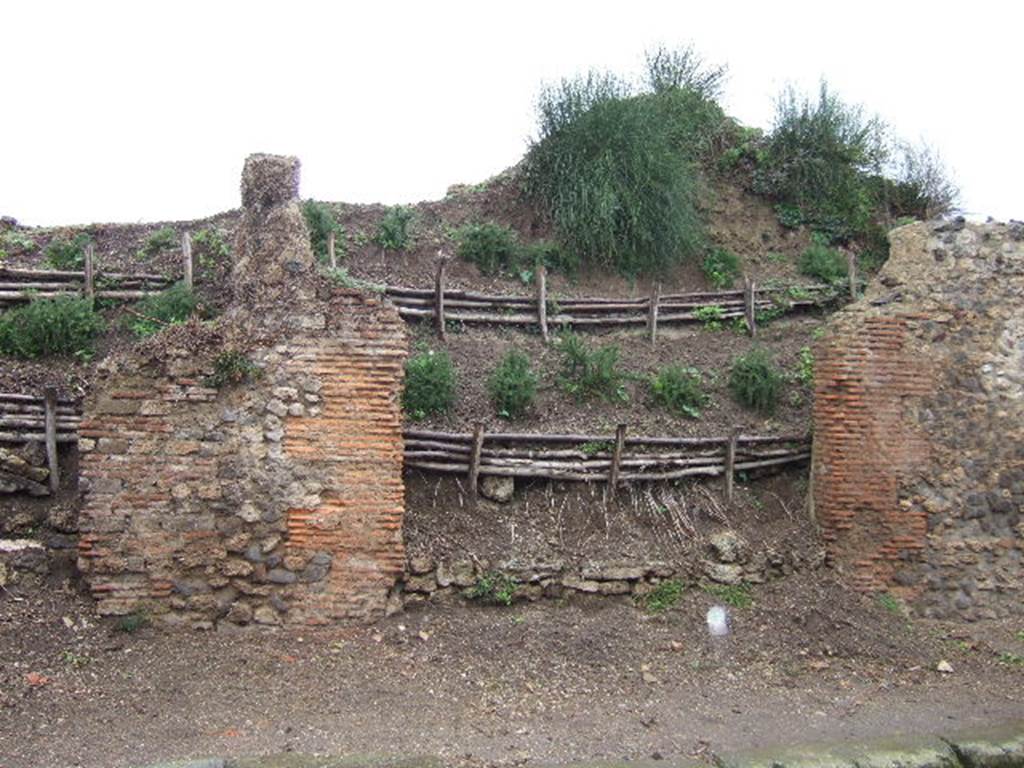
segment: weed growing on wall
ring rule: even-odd
[[[488,381],[488,390],[493,404],[499,416],[508,419],[517,419],[523,417],[534,402],[537,386],[537,377],[531,368],[529,357],[521,351],[511,350],[503,358]]]
[[[263,371],[243,352],[236,350],[229,350],[219,354],[214,361],[214,372],[203,381],[208,387],[219,388],[255,381],[263,375]]]
[[[4,311],[0,316],[0,354],[20,358],[33,358],[54,355],[73,355],[87,358],[91,353],[94,339],[105,330],[106,324],[88,299],[70,296],[64,296],[51,299],[34,300],[25,305]]]
[[[482,575],[469,591],[468,596],[473,599],[497,605],[507,606],[511,605],[517,588],[515,581],[509,575],[496,571],[491,571]]]
[[[697,369],[684,367],[679,365],[671,365],[661,369],[649,382],[652,400],[656,404],[667,409],[676,415],[695,419],[700,418],[702,408],[707,404],[709,397],[703,390],[703,382],[701,374]]]
[[[729,386],[734,398],[743,406],[768,415],[774,411],[783,385],[783,379],[767,352],[763,349],[758,347],[735,359],[730,373]]]
[[[455,400],[456,374],[448,352],[425,349],[408,358],[405,367],[405,384],[402,397],[403,409],[409,418],[416,421],[448,411],[453,405]]]

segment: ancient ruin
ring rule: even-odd
[[[892,256],[863,298],[837,314],[818,353],[814,414],[813,505],[833,562],[848,572],[859,589],[899,593],[925,616],[977,619],[1024,613],[1024,354],[1024,228],[1019,224],[966,224],[960,221],[909,225],[891,232]]]
[[[84,496],[80,519],[79,564],[102,615],[144,610],[161,622],[202,626],[221,616],[240,623],[322,623],[345,619],[371,619],[383,615],[389,590],[404,569],[401,417],[399,400],[406,347],[404,326],[393,309],[376,296],[338,288],[316,276],[308,236],[298,205],[298,160],[258,154],[247,159],[242,181],[243,219],[236,239],[232,308],[213,326],[191,323],[167,330],[155,341],[109,363],[96,394],[85,405],[79,445]]]

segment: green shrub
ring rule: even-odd
[[[56,270],[81,270],[84,266],[86,246],[92,241],[87,233],[80,233],[71,239],[60,237],[54,238],[44,249],[45,262]]]
[[[819,240],[815,240],[803,253],[800,259],[799,268],[802,274],[813,277],[830,284],[839,283],[848,277],[848,266],[846,257],[838,250],[830,248]]]
[[[673,365],[662,368],[649,382],[653,401],[677,415],[696,419],[700,418],[701,410],[709,400],[708,395],[703,391],[701,374],[698,370],[677,365]]]
[[[741,405],[765,414],[773,413],[782,388],[783,380],[767,352],[760,348],[755,348],[747,353],[736,358],[731,369],[729,384],[733,396]]]
[[[405,367],[405,383],[402,399],[403,409],[412,420],[421,420],[430,416],[448,411],[454,403],[455,397],[456,375],[449,355],[445,351],[424,350],[414,355],[407,360]]]
[[[158,229],[147,238],[142,247],[138,253],[138,258],[150,258],[166,250],[172,249],[178,245],[178,237],[174,229],[168,226]]]
[[[327,204],[310,199],[303,202],[302,211],[309,232],[312,250],[316,258],[322,263],[327,263],[329,259],[329,239],[331,232],[334,232],[336,241],[336,252],[346,230],[337,222],[333,213]]]
[[[926,144],[915,146],[905,142],[897,144],[897,159],[894,179],[888,180],[883,195],[893,217],[908,217],[925,220],[956,212],[959,195],[959,189],[949,176],[938,153]]]
[[[664,612],[676,604],[682,596],[684,589],[683,583],[678,580],[672,579],[661,582],[650,592],[641,598],[641,604],[647,613],[656,615]]]
[[[93,340],[105,329],[105,321],[94,309],[91,301],[84,298],[67,296],[50,299],[40,299],[4,312],[0,316],[0,354],[20,358],[33,358],[50,355],[70,355],[87,356],[91,353]]]
[[[413,208],[397,205],[389,208],[379,223],[377,232],[373,241],[383,250],[402,250],[408,247],[410,241],[409,226],[414,216]]]
[[[624,387],[625,377],[618,367],[619,355],[619,347],[612,345],[604,346],[594,350],[590,349],[579,336],[571,332],[566,332],[560,337],[559,348],[562,355],[561,383],[565,391],[581,401],[594,395],[610,402],[625,402],[629,399]]]
[[[224,230],[211,227],[198,230],[192,238],[193,252],[200,267],[205,270],[209,271],[226,264],[230,257],[231,249],[227,241],[227,236]]]
[[[609,266],[628,276],[662,272],[701,250],[704,230],[695,207],[698,179],[695,164],[706,146],[706,139],[725,119],[714,101],[694,88],[701,76],[680,66],[678,77],[670,72],[677,65],[663,56],[664,68],[654,61],[647,88],[638,89],[611,75],[590,74],[543,90],[539,99],[539,135],[525,156],[524,192],[552,222],[563,250],[578,254],[583,264]]]
[[[863,233],[878,209],[878,201],[872,193],[870,178],[879,175],[887,156],[884,138],[885,126],[879,119],[866,117],[860,107],[844,103],[822,81],[816,101],[800,96],[791,88],[784,91],[777,100],[774,127],[767,140],[765,159],[757,173],[756,186],[784,203],[801,211],[801,217],[817,230],[827,233],[833,242],[840,242]]]
[[[488,391],[499,416],[509,419],[521,418],[533,403],[536,394],[537,378],[531,367],[529,357],[521,351],[511,350],[504,357],[488,381]]]
[[[134,313],[128,317],[126,323],[129,329],[141,337],[153,335],[168,325],[184,322],[189,319],[199,306],[198,298],[184,283],[180,282],[163,291],[148,296],[135,303]]]
[[[725,249],[715,248],[708,253],[702,264],[702,271],[709,282],[715,289],[722,289],[731,288],[736,280],[740,275],[740,261],[737,255]]]
[[[517,588],[516,582],[509,575],[496,571],[491,571],[482,575],[468,593],[468,598],[479,600],[493,604],[507,606],[511,605]]]
[[[520,264],[521,250],[516,232],[506,226],[491,222],[466,224],[456,232],[457,253],[460,258],[476,264],[483,274],[492,275],[503,271],[510,272],[517,270]]]
[[[207,387],[219,388],[254,381],[262,376],[263,372],[251,359],[242,352],[237,350],[229,350],[219,354],[214,362],[214,372],[204,380]]]

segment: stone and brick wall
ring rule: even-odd
[[[102,614],[115,615],[143,610],[163,622],[205,627],[220,619],[241,623],[317,623],[372,619],[383,614],[389,592],[404,570],[402,452],[400,394],[406,347],[405,328],[394,309],[380,297],[331,287],[309,274],[308,240],[292,196],[298,183],[278,176],[297,173],[297,164],[259,157],[246,165],[250,183],[270,183],[271,191],[284,189],[282,200],[254,192],[242,197],[264,207],[245,218],[275,220],[275,228],[244,230],[240,240],[248,283],[238,267],[234,278],[239,302],[217,323],[173,327],[107,367],[106,376],[87,403],[80,433],[81,475],[86,494],[80,516],[79,564]],[[227,351],[243,353],[255,368],[248,381],[212,385],[218,357]],[[286,260],[282,269],[272,266],[279,255]]]
[[[813,504],[832,561],[849,573],[858,589],[898,593],[925,615],[979,618],[1024,613],[1024,314],[1024,232],[1019,224],[966,225],[962,221],[943,224],[916,224],[894,231],[892,257],[865,297],[838,314],[817,350],[814,417]]]

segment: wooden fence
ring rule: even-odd
[[[678,437],[627,437],[626,425],[620,425],[614,435],[497,433],[487,434],[479,423],[472,433],[450,433],[411,429],[405,430],[405,466],[428,471],[463,475],[468,478],[471,493],[476,494],[478,478],[482,475],[606,483],[612,496],[620,484],[627,482],[672,480],[699,476],[724,478],[727,497],[731,499],[733,478],[736,472],[775,467],[810,459],[810,437],[805,435],[756,436],[734,433],[723,437],[696,438]]]
[[[0,393],[0,443],[44,442],[46,451],[50,490],[55,493],[59,486],[60,478],[58,458],[58,444],[77,443],[81,417],[77,407],[73,401],[58,398],[55,389],[47,388],[41,396]]]
[[[83,271],[32,269],[20,269],[0,267],[0,308],[6,305],[27,302],[36,298],[54,298],[67,295],[80,295],[99,298],[123,300],[136,300],[168,288],[176,279],[161,275],[142,273],[104,272],[95,269],[93,244],[85,246]],[[190,236],[186,232],[182,237],[183,280],[190,288],[193,284],[193,274]]]
[[[833,299],[835,294],[832,287],[820,284],[782,288],[758,288],[754,282],[747,280],[743,289],[669,294],[662,294],[657,284],[648,296],[641,298],[553,298],[547,294],[544,269],[537,269],[535,295],[496,295],[445,287],[445,260],[440,260],[433,289],[385,286],[384,292],[396,306],[401,316],[407,319],[433,319],[439,337],[445,338],[448,322],[536,326],[546,341],[551,326],[644,326],[651,341],[655,341],[659,325],[743,318],[751,335],[756,335],[757,316],[762,311],[779,309],[786,311],[822,305]],[[709,315],[709,310],[718,307],[718,312]]]

